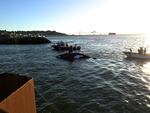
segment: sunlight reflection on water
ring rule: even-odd
[[[150,74],[150,62],[145,63],[142,67],[142,71],[146,73],[146,74]]]

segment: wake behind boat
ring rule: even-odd
[[[123,52],[127,57],[128,58],[143,59],[149,59],[150,61],[150,54],[146,53],[146,48],[141,47],[138,49],[138,53],[134,52],[133,53],[131,48],[130,51],[125,51]]]

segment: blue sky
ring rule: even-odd
[[[34,30],[38,29],[40,30],[53,29],[57,28],[58,25],[64,23],[71,20],[71,19],[76,18],[86,11],[90,8],[92,4],[95,5],[95,3],[99,2],[99,0],[93,3],[91,0],[1,0],[0,10],[1,18],[0,16],[0,21],[1,29],[16,30]]]
[[[0,29],[13,30],[55,30],[61,32],[70,33],[70,34],[74,33],[83,32],[90,32],[94,30],[98,32],[117,32],[121,33],[136,32],[149,32],[149,13],[148,11],[150,10],[149,5],[150,5],[148,0],[1,0],[0,5]]]

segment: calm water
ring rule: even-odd
[[[125,55],[121,52],[131,47],[135,50],[140,46],[150,47],[150,37],[139,35],[118,35],[114,36],[78,36],[56,37],[48,37],[54,43],[61,40],[68,42],[70,44],[77,44],[81,46],[82,52],[97,59],[80,60],[73,62],[69,62],[58,59],[54,56],[61,54],[51,49],[52,44],[36,45],[0,45],[0,73],[6,72],[10,72],[22,74],[29,75],[33,77],[35,81],[36,98],[37,106],[38,113],[150,113],[150,61],[129,60],[125,59]]]

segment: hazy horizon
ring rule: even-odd
[[[7,0],[2,0],[0,10],[1,15],[0,22],[0,29],[4,30],[13,31],[21,30],[25,31],[40,30],[44,30],[44,31],[48,30],[60,32],[68,34],[89,34],[95,31],[93,34],[95,33],[106,34],[104,33],[114,32],[118,34],[127,34],[146,33],[150,33],[150,21],[149,23],[150,17],[149,13],[150,7],[149,8],[150,0],[92,0],[94,1],[88,0],[78,0],[74,1],[68,0],[47,0],[43,1],[39,0],[15,0],[11,1]]]

